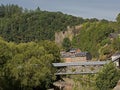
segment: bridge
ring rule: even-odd
[[[94,74],[98,72],[99,68],[100,68],[105,64],[109,62],[107,61],[93,61],[89,62],[78,62],[64,63],[53,63],[53,66],[57,68],[57,70],[55,74],[56,75],[61,75],[76,74]]]
[[[100,69],[106,64],[110,62],[110,60],[108,61],[109,60],[105,61],[96,61],[82,62],[78,62],[64,63],[52,63],[55,68],[57,68],[57,70],[55,74],[56,75],[69,75],[82,74],[82,75],[87,74],[97,74],[95,73],[99,72]],[[114,62],[118,68],[119,66],[120,68],[120,55],[112,59],[112,62]]]

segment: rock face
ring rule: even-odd
[[[59,88],[60,89],[54,89],[57,90],[73,90],[74,81],[71,79],[67,78],[63,78],[63,81],[60,80],[53,83],[53,85]]]
[[[78,34],[82,26],[83,25],[79,25],[79,26],[70,27],[68,26],[66,31],[56,32],[55,35],[55,43],[60,46],[61,46],[64,38],[69,38],[71,41],[73,37]]]
[[[115,86],[113,90],[120,90],[120,80],[119,80],[116,86],[116,88]]]

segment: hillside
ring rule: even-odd
[[[54,40],[55,35],[54,35],[56,31],[62,31],[66,30],[67,25],[68,26],[72,26],[84,23],[86,21],[88,21],[80,17],[75,17],[70,15],[64,14],[60,12],[55,12],[41,11],[39,7],[35,10],[27,10],[20,7],[16,5],[5,5],[7,6],[1,5],[0,8],[0,36],[2,36],[5,40],[9,41],[13,41],[18,43],[21,42],[37,41],[46,40]]]
[[[110,37],[108,36],[112,33],[119,34],[120,26],[119,28],[120,22],[120,13],[117,17],[117,22],[115,22],[104,20],[99,20],[95,18],[91,19],[84,19],[80,17],[76,17],[71,15],[64,14],[60,12],[55,12],[41,11],[39,7],[35,10],[31,10],[23,9],[23,8],[16,5],[5,5],[7,6],[1,5],[0,8],[0,36],[4,38],[6,41],[10,42],[10,41],[18,43],[24,42],[28,42],[33,41],[37,42],[45,40],[49,40],[57,42],[58,45],[62,45],[62,41],[67,37],[72,41],[70,47],[80,48],[82,52],[83,51],[89,51],[92,55],[94,57],[103,60],[110,57],[110,55],[116,52],[119,52],[120,50],[120,41],[119,37],[115,38],[112,41]],[[80,32],[77,31],[77,34],[75,30],[78,30],[74,27],[81,25]],[[70,28],[68,29],[67,27],[69,26]]]
[[[116,52],[120,52],[120,15],[119,13],[115,21],[99,20],[94,18],[92,19],[84,19],[80,17],[77,17],[61,13],[62,12],[54,12],[42,11],[39,7],[35,10],[28,10],[23,8],[16,5],[1,5],[0,8],[0,90],[46,90],[53,87],[54,82],[55,82],[60,78],[72,78],[70,79],[64,79],[68,84],[64,83],[68,86],[74,86],[75,90],[79,90],[79,88],[83,88],[83,90],[88,90],[88,88],[92,90],[107,90],[112,89],[115,85],[120,76],[120,70],[116,68],[115,64],[113,63],[106,64],[97,74],[93,75],[73,75],[72,76],[68,75],[64,75],[60,77],[55,74],[58,69],[54,68],[52,63],[57,63],[62,62],[60,54],[60,50],[64,50],[69,51],[70,49],[79,48],[83,52],[87,51],[91,53],[94,60],[107,60],[110,56]],[[79,66],[75,67],[78,68],[82,73],[86,65],[82,65],[83,70],[79,69]],[[74,72],[78,69],[74,69],[75,66],[72,66],[74,68],[69,68]],[[72,58],[75,62],[75,55],[70,54],[74,56]],[[90,68],[93,73],[94,68]],[[72,82],[74,83],[69,83],[68,81]],[[66,71],[65,67],[63,70]],[[57,46],[61,45],[61,47]]]
[[[73,38],[72,43],[73,47],[79,48],[83,51],[86,51],[91,52],[91,53],[93,57],[101,60],[105,60],[106,58],[110,58],[110,57],[113,53],[118,52],[120,51],[120,36],[119,38],[120,33],[119,28],[119,24],[116,22],[101,21],[97,21],[97,22],[90,23],[88,22],[83,24],[83,26],[78,35],[74,37],[74,40]]]

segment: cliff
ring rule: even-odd
[[[78,34],[80,30],[82,27],[82,25],[77,25],[79,26],[71,26],[73,27],[68,26],[66,31],[56,32],[55,35],[55,43],[60,46],[62,45],[63,39],[67,37],[67,39],[68,37],[71,41],[73,37]]]

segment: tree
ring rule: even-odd
[[[63,48],[67,51],[70,49],[71,45],[70,39],[68,38],[64,38],[62,44]]]
[[[16,53],[13,57],[12,55],[12,59],[8,61],[6,65],[6,70],[9,72],[6,72],[6,74],[9,73],[9,76],[7,77],[14,78],[14,80],[19,81],[21,86],[23,87],[34,88],[38,87],[42,89],[45,89],[49,87],[52,82],[55,78],[54,74],[54,70],[52,66],[52,62],[56,61],[55,60],[54,55],[51,53],[45,50],[44,46],[42,46],[39,44],[32,42],[28,43],[23,43],[16,45],[17,52]]]
[[[92,55],[94,58],[98,58],[101,53],[99,55],[99,50],[100,48],[106,46],[104,45],[108,45],[110,44],[109,40],[110,41],[108,37],[110,33],[114,32],[114,30],[109,24],[109,22],[101,21],[97,22],[91,22],[93,23],[88,22],[84,24],[83,25],[83,26],[78,35],[74,37],[73,41],[72,42],[74,43],[71,43],[75,46],[74,47],[80,48],[82,52],[83,51],[89,51]]]
[[[114,88],[120,78],[120,72],[116,67],[114,63],[110,62],[110,63],[105,65],[101,70],[96,77],[96,85],[99,90],[109,90],[113,88],[113,86]]]
[[[4,65],[7,61],[8,60],[11,58],[11,54],[13,53],[11,53],[8,45],[7,42],[5,42],[0,36],[0,67]]]
[[[41,43],[39,44],[43,44],[42,45],[44,48],[48,53],[53,55],[54,59],[54,63],[57,62],[55,63],[60,62],[60,52],[59,48],[55,43],[51,41],[46,40]]]
[[[120,13],[118,14],[116,19],[118,24],[120,24]]]
[[[9,43],[1,39],[0,40],[0,51],[1,49],[0,58],[0,89],[7,90],[9,89],[12,90],[20,90],[24,88],[26,90],[35,89],[37,88],[41,90],[45,90],[52,85],[52,84],[55,79],[55,78],[54,74],[56,70],[53,68],[52,63],[55,62],[59,62],[60,60],[60,56],[59,49],[54,43],[50,41],[46,41],[38,43],[33,42],[16,44],[11,42],[9,42]]]
[[[112,43],[112,45],[114,49],[114,50],[119,51],[120,51],[120,38],[118,37],[119,38],[115,38]]]
[[[77,24],[82,24],[84,21],[84,19],[65,14],[58,12],[53,12],[43,11],[38,7],[37,9],[33,10],[24,10],[20,7],[16,5],[1,5],[0,8],[0,23],[2,23],[0,29],[0,34],[5,40],[9,41],[13,41],[17,43],[23,42],[36,41],[47,40],[51,40],[53,41],[55,37],[55,32],[60,31],[64,31],[68,25],[70,26],[79,25]]]

